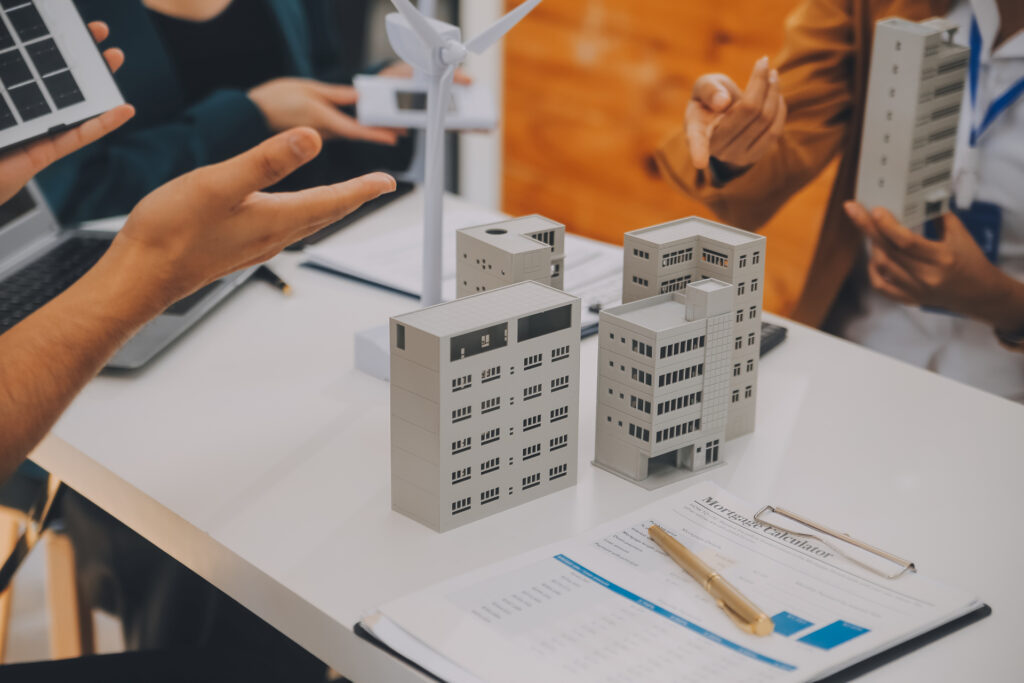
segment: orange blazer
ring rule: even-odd
[[[842,156],[807,280],[792,317],[800,322],[821,326],[863,249],[863,238],[843,212],[842,203],[854,195],[874,24],[879,19],[897,15],[914,21],[948,14],[955,0],[803,0],[785,22],[785,45],[774,63],[780,73],[780,87],[788,107],[788,117],[781,140],[773,151],[740,176],[720,185],[713,184],[707,173],[693,168],[685,130],[678,131],[656,154],[663,173],[678,188],[702,202],[728,224],[750,230],[759,229],[794,194],[816,177],[838,153]]]

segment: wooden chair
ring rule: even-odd
[[[4,663],[10,622],[12,597],[12,580],[17,570],[34,547],[43,539],[46,552],[46,590],[50,637],[50,653],[52,660],[93,654],[95,646],[91,611],[84,601],[77,583],[73,548],[67,536],[51,528],[56,504],[63,487],[61,481],[49,476],[47,481],[35,502],[27,512],[0,506],[0,559],[6,559],[0,567],[0,664]]]

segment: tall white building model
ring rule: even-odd
[[[530,215],[496,223],[460,229],[456,234],[457,276],[457,297],[462,297],[525,281],[533,280],[563,290],[565,226],[539,215]]]
[[[392,508],[440,532],[574,485],[577,479],[577,450],[579,391],[580,299],[536,282],[522,282],[390,319],[391,366],[391,486]]]
[[[906,226],[916,227],[947,212],[951,193],[953,163],[970,49],[951,42],[957,26],[944,19],[932,19],[917,23],[898,18],[880,20],[876,25],[863,128],[856,192],[857,201],[869,209],[885,207]]]

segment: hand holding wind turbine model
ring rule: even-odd
[[[538,5],[542,0],[527,0],[468,42],[461,43],[461,29],[450,24],[426,17],[407,0],[391,0],[398,12],[387,15],[386,28],[390,43],[397,54],[429,80],[427,101],[428,121],[426,131],[425,203],[424,222],[422,303],[425,307],[441,303],[443,200],[445,169],[445,153],[444,142],[445,122],[455,71],[470,53],[481,54],[496,43]]]

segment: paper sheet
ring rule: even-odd
[[[421,289],[422,257],[422,225],[417,222],[373,239],[363,241],[355,247],[341,241],[328,241],[306,249],[305,254],[310,263],[342,274],[371,282],[417,297]],[[565,291],[583,299],[581,326],[585,329],[598,323],[598,314],[588,309],[595,303],[604,307],[617,304],[621,299],[622,252],[620,247],[567,233],[565,243]],[[504,220],[505,216],[496,212],[479,209],[460,208],[445,212],[443,237],[442,296],[446,301],[454,300],[456,291],[455,252],[455,234],[458,229]]]
[[[789,681],[813,679],[832,673],[973,610],[980,603],[963,591],[948,588],[913,573],[891,581],[862,570],[819,543],[781,534],[752,521],[758,508],[736,498],[707,481],[584,536],[454,580],[383,606],[380,615],[481,679],[491,681],[553,680],[564,681]],[[774,619],[777,631],[769,637],[750,636],[737,628],[700,587],[648,539],[645,529],[653,521],[672,533]]]

